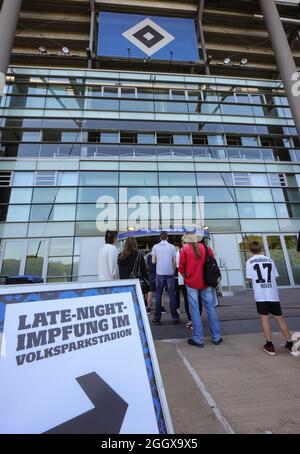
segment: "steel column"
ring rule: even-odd
[[[95,0],[90,0],[90,9],[91,15],[90,22],[91,20],[90,27],[89,47],[88,50],[88,68],[90,69],[92,68],[93,56],[94,48],[95,28]]]
[[[205,38],[203,30],[203,18],[204,4],[205,0],[201,0],[199,1],[198,10],[197,20],[198,24],[198,38],[200,38],[201,46],[203,55],[203,59],[205,64],[205,71],[206,75],[210,75],[210,69],[208,63],[208,57],[206,47]]]
[[[300,93],[297,97],[295,93],[294,86],[297,75],[297,69],[289,43],[274,0],[259,0],[260,5],[264,18],[265,23],[268,31],[274,53],[277,63],[281,78],[284,84],[287,96],[299,137],[300,137]]]
[[[18,22],[19,15],[22,3],[23,0],[3,0],[2,7],[0,13],[0,96],[2,96],[5,84],[6,76],[11,57],[11,54]]]

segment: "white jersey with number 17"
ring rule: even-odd
[[[275,302],[280,301],[278,291],[276,279],[279,275],[275,264],[272,259],[266,256],[262,255],[255,255],[247,261],[246,268],[246,278],[252,280],[252,286],[254,291],[254,295],[256,302],[265,302],[263,301]]]

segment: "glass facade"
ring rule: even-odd
[[[80,242],[82,238],[104,236],[96,222],[100,212],[99,198],[106,197],[105,208],[115,202],[115,210],[110,210],[104,226],[122,230],[143,226],[143,220],[152,218],[152,227],[182,227],[181,213],[172,209],[169,225],[165,224],[165,208],[162,197],[186,196],[192,198],[190,207],[194,217],[196,210],[195,197],[205,197],[205,222],[212,235],[235,234],[242,268],[247,254],[247,239],[252,235],[262,235],[269,253],[274,255],[282,272],[282,285],[299,285],[300,263],[293,251],[295,236],[299,229],[300,207],[300,145],[283,87],[276,81],[248,80],[214,77],[86,70],[57,70],[37,68],[11,68],[0,110],[0,231],[1,240],[0,275],[26,273],[43,275],[49,281],[78,279],[80,264]],[[132,225],[130,210],[125,216],[123,208],[125,189],[129,198],[140,198],[141,224]],[[154,214],[149,203],[152,197],[160,197],[157,210]]]

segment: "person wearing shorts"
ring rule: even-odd
[[[246,280],[251,281],[258,313],[260,314],[263,330],[266,340],[263,350],[270,355],[274,356],[276,353],[272,338],[272,332],[270,322],[270,316],[274,317],[286,342],[284,347],[289,353],[293,354],[293,343],[291,340],[291,335],[287,325],[283,317],[280,302],[276,280],[279,276],[276,266],[272,259],[262,254],[262,247],[261,243],[257,241],[250,242],[250,250],[254,255],[247,261],[246,268]]]

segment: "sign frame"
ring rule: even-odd
[[[0,287],[0,297],[4,296],[52,292],[69,291],[75,290],[102,289],[117,287],[134,287],[139,307],[145,335],[148,346],[151,362],[153,369],[155,380],[163,417],[167,432],[167,434],[174,434],[174,430],[168,405],[164,386],[157,357],[155,348],[142,291],[139,280],[133,279],[128,280],[121,280],[100,282],[78,283],[77,282],[60,284],[56,283],[50,284],[43,284],[21,285],[17,286],[11,285]],[[0,362],[1,360],[1,352],[6,339],[0,338]],[[21,302],[13,304],[23,304]],[[2,333],[0,330],[0,334],[2,338]]]

